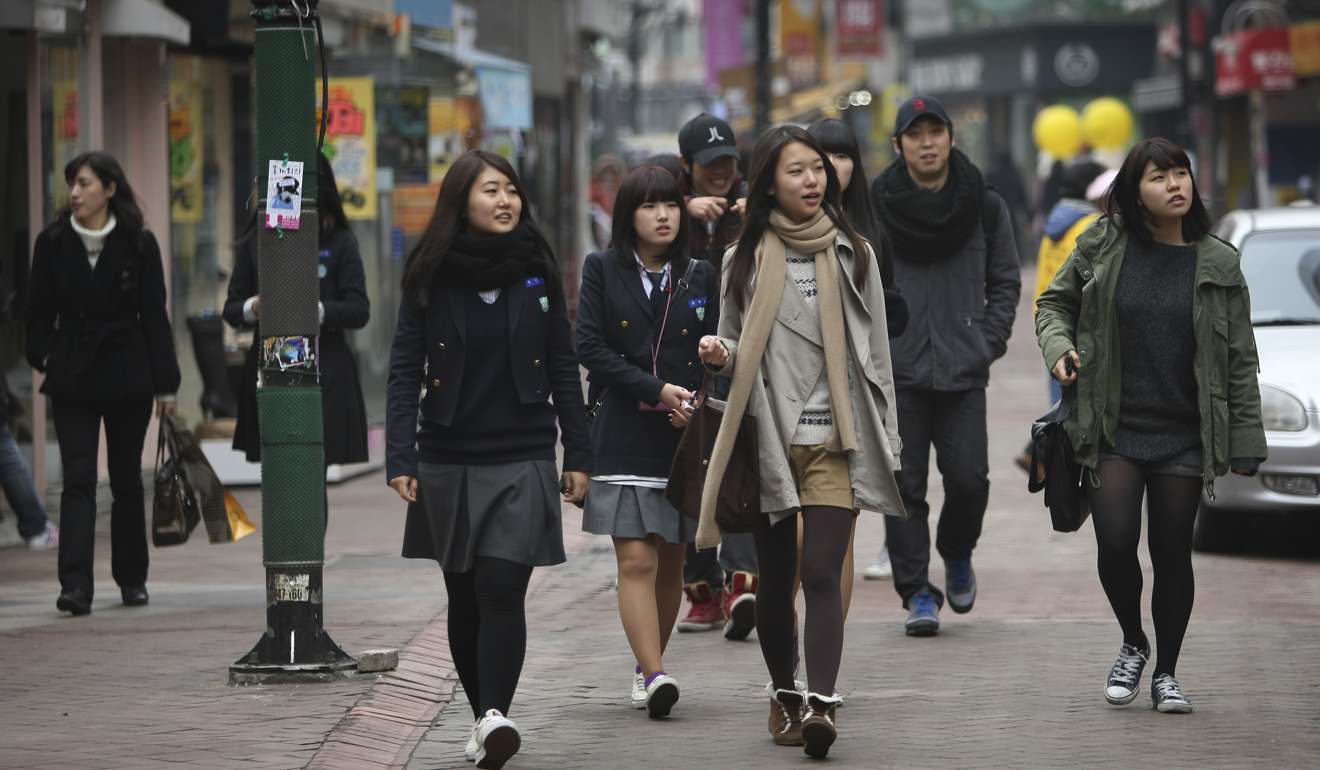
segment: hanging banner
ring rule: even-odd
[[[171,79],[169,86],[169,143],[171,220],[180,223],[197,223],[203,219],[203,91],[199,81],[183,79]]]
[[[331,163],[347,218],[351,220],[373,220],[377,218],[375,98],[373,78],[368,77],[329,78],[329,114],[324,151]],[[319,80],[316,103],[320,103]]]
[[[432,97],[429,103],[428,116],[430,177],[429,181],[434,184],[440,183],[454,159],[462,150],[462,137],[458,130],[459,121],[455,99],[448,97]]]
[[[780,43],[790,85],[795,89],[818,85],[821,78],[820,67],[822,8],[820,0],[784,0],[780,4]]]
[[[839,55],[843,57],[858,56],[882,56],[884,52],[884,43],[883,39],[887,9],[886,0],[837,0],[835,14],[836,37]]]

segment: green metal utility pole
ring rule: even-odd
[[[319,227],[317,209],[318,177],[315,96],[317,0],[251,0],[256,28],[256,77],[258,205],[257,249],[260,314],[258,413],[262,447],[262,517],[263,561],[266,572],[267,628],[253,649],[230,667],[230,684],[300,682],[331,678],[355,671],[355,660],[342,651],[322,628],[325,512],[325,477],[322,410],[317,341],[319,332],[317,256]],[[268,188],[269,171],[278,168],[279,178]]]

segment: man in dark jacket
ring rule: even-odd
[[[719,275],[725,250],[735,242],[741,230],[746,187],[737,174],[738,153],[733,132],[727,122],[703,112],[679,129],[678,141],[688,195],[686,208],[693,219],[690,246],[691,257],[711,262]],[[689,612],[676,624],[680,632],[723,629],[727,639],[740,640],[749,636],[755,625],[755,597],[758,581],[755,547],[751,533],[725,534],[718,552],[714,549],[699,551],[690,544],[684,571],[685,592],[690,602]],[[716,392],[722,392],[721,383],[717,383]]]
[[[969,612],[977,595],[971,555],[980,534],[989,493],[985,391],[991,364],[1005,353],[1021,288],[1019,263],[1009,211],[1000,196],[986,186],[978,169],[953,144],[953,124],[938,99],[916,96],[901,106],[892,136],[898,159],[874,181],[873,195],[878,214],[894,246],[896,283],[908,304],[910,321],[905,334],[891,341],[902,450],[901,490],[908,519],[886,518],[888,544],[896,588],[909,612],[905,628],[909,635],[929,636],[937,633],[945,594],[929,581],[930,538],[926,497],[930,447],[933,443],[946,492],[935,546],[945,561],[947,599],[956,613]]]

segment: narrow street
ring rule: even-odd
[[[1149,709],[1147,680],[1138,701],[1123,710],[1105,706],[1099,691],[1120,639],[1094,571],[1094,543],[1089,527],[1074,535],[1056,534],[1010,458],[1045,401],[1036,348],[1025,319],[1020,317],[1007,359],[996,365],[991,393],[992,507],[976,562],[982,593],[971,615],[942,614],[943,632],[933,639],[911,639],[902,633],[903,613],[889,582],[857,582],[840,682],[847,696],[831,766],[862,768],[1048,768],[1161,766],[1175,768],[1304,767],[1320,753],[1320,574],[1314,558],[1196,555],[1199,596],[1178,672],[1198,710],[1191,716],[1158,715]],[[226,546],[208,546],[203,535],[177,549],[152,549],[152,605],[140,611],[122,608],[109,573],[108,531],[99,538],[97,606],[91,617],[72,619],[55,612],[55,554],[6,551],[0,565],[0,654],[7,663],[0,690],[0,768],[460,768],[471,718],[444,646],[443,586],[434,566],[398,558],[403,509],[377,474],[332,488],[326,583],[327,628],[350,653],[377,646],[402,646],[400,671],[321,686],[228,688],[226,666],[254,643],[263,623],[259,537]],[[608,541],[578,533],[576,508],[565,513],[569,564],[537,572],[529,599],[530,651],[512,716],[524,731],[524,749],[510,768],[690,767],[765,768],[807,763],[798,749],[774,748],[765,732],[764,668],[755,641],[729,643],[716,633],[675,635],[665,666],[684,688],[672,719],[656,723],[626,705],[632,661],[617,617],[612,586],[614,562]],[[859,572],[881,545],[883,526],[867,514],[857,534]],[[240,496],[257,519],[260,495],[249,489]]]

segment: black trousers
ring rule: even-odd
[[[113,498],[111,515],[112,575],[120,587],[144,586],[147,577],[148,559],[141,457],[154,399],[148,397],[85,402],[60,399],[52,401],[53,418],[62,461],[64,482],[61,496],[59,574],[62,591],[82,589],[90,596],[93,592],[93,568],[95,540],[97,472],[100,425],[105,422],[107,461]]]
[[[942,606],[944,594],[929,581],[930,550],[929,505],[926,499],[931,445],[935,448],[937,465],[942,475],[945,495],[937,530],[936,548],[944,560],[970,558],[981,533],[989,495],[986,398],[984,389],[949,392],[898,389],[897,393],[899,430],[902,441],[900,490],[909,518],[885,517],[887,540],[896,589],[906,607],[911,596],[928,589]]]

